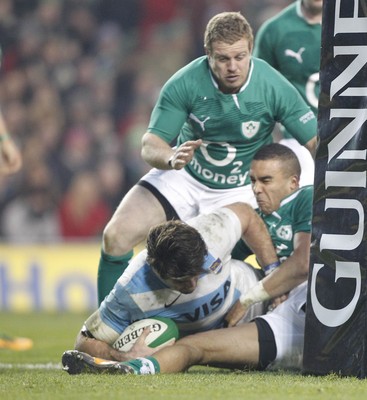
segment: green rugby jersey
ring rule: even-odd
[[[185,168],[195,179],[209,187],[219,189],[238,187],[250,183],[248,173],[251,160],[258,149],[272,141],[272,132],[276,122],[281,122],[301,144],[305,144],[316,135],[316,121],[315,116],[294,87],[280,74],[262,60],[252,58],[248,79],[238,94],[225,94],[220,91],[209,69],[207,57],[203,56],[193,61],[174,74],[163,87],[156,105],[152,113],[148,131],[157,135],[170,144],[177,138],[178,145],[188,140],[203,139],[203,144],[195,153],[194,159]]]
[[[266,61],[276,69],[290,81],[297,89],[304,99],[310,106],[315,114],[317,113],[319,89],[320,50],[321,44],[321,24],[310,24],[304,17],[301,11],[301,2],[297,1],[286,8],[280,13],[263,24],[256,35],[253,55]]]
[[[283,199],[278,210],[268,215],[264,214],[258,209],[257,211],[265,223],[275,247],[278,257],[281,260],[290,256],[294,250],[293,243],[294,235],[298,232],[311,232],[313,197],[313,185],[302,187],[287,197]],[[243,260],[248,256],[252,254],[252,252],[241,239],[235,247],[232,253],[233,258]]]

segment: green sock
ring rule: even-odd
[[[133,250],[122,256],[112,256],[104,253],[102,249],[98,270],[97,280],[98,300],[99,306],[104,299],[110,292],[118,279],[122,274],[127,267],[129,262],[133,255]]]
[[[141,375],[156,374],[160,372],[160,367],[158,361],[153,357],[148,357],[144,358],[139,358],[125,362],[120,363],[130,366],[133,370],[136,375]]]

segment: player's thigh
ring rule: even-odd
[[[274,334],[277,351],[276,359],[273,364],[274,368],[284,367],[285,368],[301,368],[304,339],[305,316],[304,305],[306,301],[307,281],[292,290],[287,300],[282,303],[272,311],[260,317],[266,320]]]
[[[238,202],[244,202],[250,204],[253,208],[257,208],[257,205],[255,197],[251,187],[251,185],[245,185],[243,186],[234,188],[226,189],[207,189],[202,195],[200,203],[200,212],[203,213],[211,212],[214,209]]]
[[[164,222],[166,218],[164,210],[161,204],[155,196],[150,191],[139,185],[135,185],[125,196],[119,205],[107,226],[106,227],[104,235],[108,237],[110,241],[118,241],[121,252],[129,251],[132,247],[136,245],[146,238],[148,232],[151,226]]]
[[[255,323],[248,323],[231,328],[214,330],[189,336],[180,340],[178,343],[189,347],[192,354],[193,362],[200,364],[235,366],[244,365],[257,365],[259,356],[258,333]]]

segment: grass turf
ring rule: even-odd
[[[169,399],[189,399],[204,400],[209,399],[274,400],[295,399],[299,400],[308,399],[346,399],[350,400],[366,398],[367,392],[367,381],[354,378],[342,378],[332,375],[323,377],[305,376],[290,372],[245,372],[222,370],[203,367],[192,367],[189,372],[181,374],[146,376],[127,376],[87,375],[71,376],[61,370],[60,358],[63,351],[72,348],[75,337],[86,315],[64,314],[27,314],[23,315],[0,313],[1,331],[10,335],[31,337],[34,341],[34,346],[31,350],[20,352],[0,349],[0,400],[25,399],[116,399],[148,400]]]

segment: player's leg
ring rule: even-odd
[[[105,229],[103,236],[103,242],[98,271],[98,299],[100,304],[113,287],[117,280],[126,268],[133,254],[133,248],[145,239],[150,227],[154,225],[166,221],[166,216],[165,211],[161,203],[153,193],[140,185],[135,185],[127,194],[123,199]]]
[[[159,364],[161,373],[179,372],[183,371],[194,365],[206,365],[221,366],[230,368],[258,366],[259,352],[258,331],[255,323],[249,323],[231,328],[214,330],[186,337],[177,342],[176,346],[164,348],[153,356]]]
[[[175,373],[184,371],[194,365],[207,365],[230,368],[249,368],[264,369],[276,356],[276,348],[274,336],[269,325],[263,320],[261,325],[256,322],[247,323],[231,328],[214,330],[185,337],[172,346],[165,347],[152,356],[133,359],[127,362],[120,362],[96,358],[74,350],[65,352],[62,359],[64,369],[71,374],[87,373],[107,373],[134,374],[141,375],[163,373]]]
[[[98,298],[100,303],[113,287],[116,281],[127,266],[132,254],[132,249],[138,244],[145,239],[150,227],[167,220],[176,219],[186,220],[197,215],[196,203],[198,198],[197,189],[190,183],[193,179],[183,170],[169,170],[165,171],[154,169],[145,175],[139,183],[132,188],[124,198],[105,229],[103,239],[103,247],[100,260],[98,276]]]
[[[256,323],[248,323],[232,328],[214,330],[192,335],[179,340],[175,345],[166,347],[160,350],[152,356],[144,358],[138,358],[117,364],[116,367],[122,374],[138,374],[175,373],[183,371],[194,365],[208,365],[232,368],[255,367],[258,365],[259,355],[259,346],[257,328]]]
[[[276,354],[269,368],[273,369],[277,369],[281,368],[286,369],[298,369],[302,368],[305,321],[305,308],[307,288],[307,282],[304,282],[296,288],[291,291],[287,299],[272,311],[256,319],[256,321],[264,320],[269,328],[270,327],[272,333],[275,340],[276,348]]]

